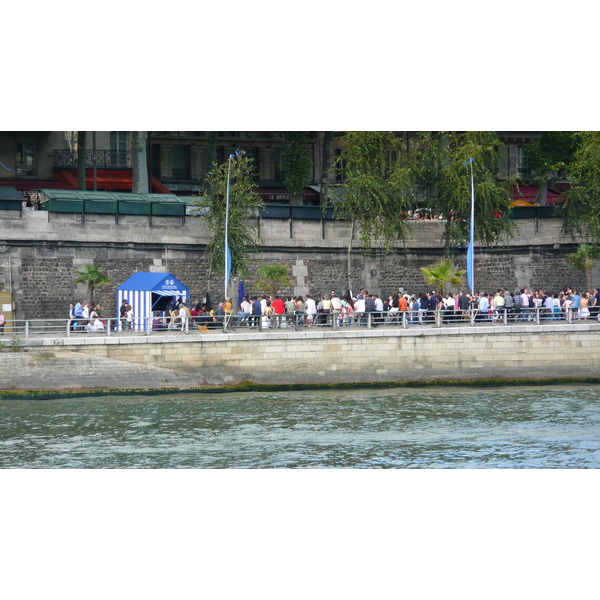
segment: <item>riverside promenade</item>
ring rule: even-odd
[[[0,390],[146,390],[212,388],[216,389],[248,383],[285,386],[387,384],[460,383],[495,382],[499,384],[517,381],[600,380],[600,322],[593,321],[564,322],[499,324],[459,325],[440,328],[433,326],[358,328],[312,328],[254,331],[239,329],[229,332],[194,332],[188,335],[178,332],[155,333],[151,335],[114,333],[109,336],[83,333],[69,336],[42,335],[23,340],[17,351],[10,347],[10,339],[4,339]]]

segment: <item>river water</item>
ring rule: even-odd
[[[600,468],[600,387],[547,386],[543,387],[470,388],[450,387],[225,393],[181,393],[159,396],[104,396],[51,400],[5,400],[0,402],[0,468],[168,468]]]

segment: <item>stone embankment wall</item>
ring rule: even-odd
[[[600,360],[596,351],[600,341],[600,324],[592,321],[588,324],[526,325],[518,326],[460,327],[451,329],[319,331],[289,332],[285,331],[138,337],[92,337],[61,339],[30,339],[25,352],[1,355],[9,360],[3,370],[1,389],[158,388],[188,388],[207,385],[235,384],[246,381],[262,384],[342,384],[455,381],[472,382],[487,380],[600,378]]]
[[[115,289],[135,271],[171,272],[190,288],[193,303],[209,293],[214,301],[223,296],[222,274],[209,273],[205,249],[211,235],[197,218],[153,217],[121,216],[117,225],[112,215],[77,215],[27,211],[21,216],[4,211],[0,216],[0,289],[13,291],[17,319],[58,318],[67,316],[69,303],[86,297],[86,285],[74,285],[77,270],[90,263],[97,265],[111,276],[111,285],[97,287],[95,299],[103,305],[105,317],[115,314]],[[288,264],[293,277],[292,287],[280,291],[284,295],[310,294],[317,297],[334,289],[339,292],[349,287],[347,254],[349,226],[344,222],[277,219],[261,219],[260,224],[261,246],[259,252],[250,256],[250,275],[244,279],[247,293],[258,293],[255,286],[259,264]],[[585,277],[571,268],[565,256],[581,241],[561,236],[561,219],[517,220],[517,235],[504,247],[476,248],[475,283],[477,288],[490,292],[502,287],[514,288],[526,286],[555,292],[567,285],[584,288]],[[431,265],[442,257],[444,223],[436,221],[410,222],[412,234],[405,245],[388,254],[376,250],[364,255],[355,236],[351,255],[350,282],[353,291],[363,288],[384,295],[402,289],[416,293],[427,289],[420,268]],[[465,254],[462,248],[455,257],[456,265],[464,269]],[[235,297],[238,281],[233,280],[230,290]],[[600,272],[596,269],[594,284],[600,283]]]

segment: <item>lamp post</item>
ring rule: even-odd
[[[471,294],[475,295],[474,282],[474,232],[475,214],[474,210],[475,202],[474,190],[473,167],[474,158],[470,158],[467,162],[463,163],[463,166],[470,165],[471,193],[470,229],[470,239],[467,251],[467,277],[469,286],[471,290]]]
[[[231,255],[228,244],[228,228],[229,208],[230,186],[231,159],[237,157],[240,151],[236,149],[235,153],[230,155],[228,161],[227,187],[226,188],[226,213],[225,220],[224,243],[225,271],[224,287],[225,291],[224,301],[227,298],[228,286],[231,268]]]

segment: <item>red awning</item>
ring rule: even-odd
[[[538,190],[538,186],[519,186],[519,188],[514,187],[511,191],[511,197],[513,201],[518,200],[524,200],[532,204],[535,203]],[[562,196],[556,191],[548,187],[547,191],[546,202],[549,206],[558,203],[562,200]]]
[[[98,169],[96,173],[96,187],[98,191],[132,191],[132,170],[116,170]],[[57,179],[73,186],[77,190],[78,184],[77,170],[64,170],[55,174]],[[152,188],[151,193],[172,194],[158,179],[153,176],[151,178]],[[87,190],[93,190],[93,170],[86,168],[86,186]]]

